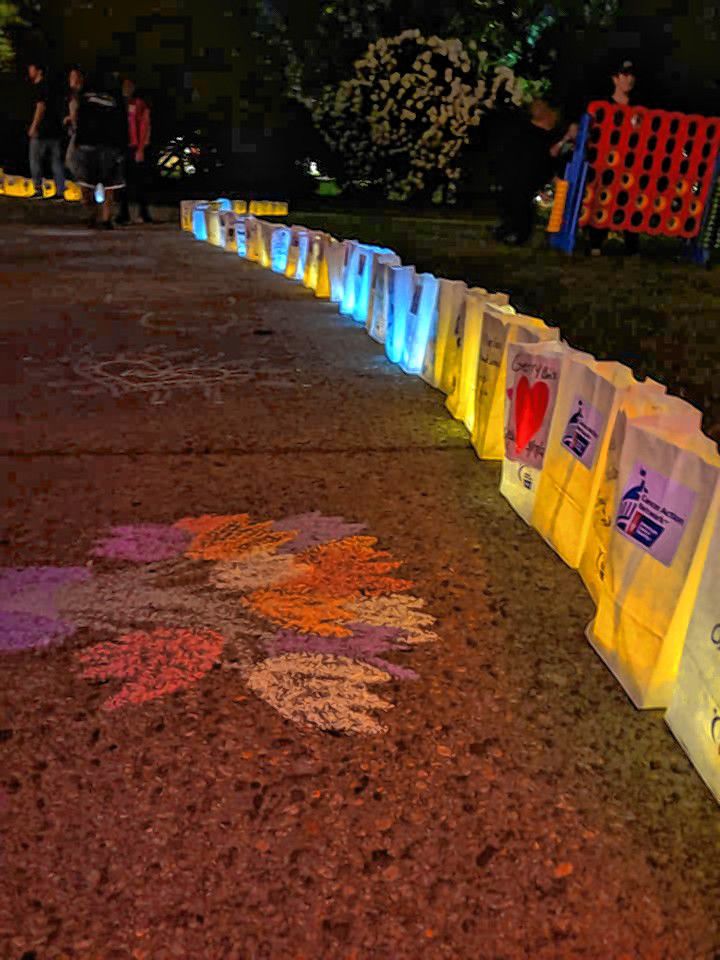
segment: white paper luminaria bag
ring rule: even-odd
[[[708,521],[720,474],[720,459],[712,442],[698,432],[684,434],[682,419],[677,430],[672,417],[654,416],[627,422],[620,459],[605,573],[600,587],[596,616],[587,629],[587,638],[621,683],[636,707],[659,708],[669,705],[708,549],[711,527]]]
[[[559,332],[557,328],[548,328],[542,320],[524,315],[505,312],[510,308],[486,304],[484,311],[477,368],[476,410],[471,439],[477,454],[481,459],[501,460],[504,456],[505,403],[507,348],[510,343],[536,343],[542,341],[558,340]]]
[[[459,371],[459,361],[464,333],[465,311],[465,301],[468,288],[463,281],[439,279],[438,310],[435,339],[432,345],[433,361],[432,367],[428,359],[424,369],[426,381],[447,395],[453,391]]]
[[[439,281],[433,274],[425,273],[415,276],[415,286],[408,314],[405,342],[400,362],[401,367],[406,374],[417,375],[421,373],[424,364],[426,349],[431,330],[436,321]]]
[[[637,418],[660,415],[672,418],[673,428],[676,432],[683,431],[688,434],[699,432],[702,418],[700,411],[680,399],[666,394],[664,386],[651,380],[646,380],[639,383],[635,382],[623,391],[610,433],[610,437],[597,483],[585,540],[578,568],[581,577],[591,597],[597,602],[605,571],[614,507],[617,496],[620,457],[628,424]]]
[[[636,383],[630,370],[622,364],[598,361],[586,354],[571,350],[560,383],[555,415],[551,426],[533,511],[532,525],[569,566],[577,569],[583,554],[597,491],[604,471],[607,452],[615,421],[624,393]]]
[[[413,266],[391,266],[390,270],[388,295],[389,301],[385,346],[386,354],[389,360],[394,363],[399,363],[405,345],[408,317],[415,287],[415,270]]]
[[[476,409],[477,374],[483,318],[486,306],[490,305],[500,308],[502,312],[515,313],[514,309],[510,306],[508,296],[502,293],[489,293],[481,288],[471,288],[468,292],[464,320],[460,342],[460,354],[457,374],[452,392],[448,395],[446,406],[453,417],[463,422],[471,434],[473,429]]]
[[[534,344],[512,343],[507,346],[507,369],[505,399],[505,454],[503,458],[500,491],[519,515],[529,524],[531,520],[562,377],[570,356],[574,351],[565,344],[556,340]]]
[[[720,505],[717,498],[711,510],[712,535],[695,605],[684,647],[679,669],[669,708],[665,719],[673,733],[716,798],[720,803],[720,588]]]

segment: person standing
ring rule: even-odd
[[[85,79],[83,72],[79,67],[74,67],[69,70],[68,83],[67,112],[63,122],[68,136],[68,144],[65,156],[65,166],[74,176],[74,163],[75,141],[77,126],[77,120],[81,94],[84,87]]]
[[[114,83],[96,78],[87,80],[79,98],[73,163],[77,179],[82,191],[84,205],[91,211],[90,224],[108,230],[112,229],[113,194],[124,187],[123,160],[127,144],[127,124],[121,101],[120,91],[115,89]]]
[[[31,174],[35,189],[33,199],[43,199],[42,185],[44,161],[49,154],[56,189],[55,200],[62,202],[64,198],[65,186],[64,167],[61,150],[61,143],[63,128],[60,105],[54,97],[45,78],[45,69],[38,64],[32,62],[28,67],[28,76],[33,86],[34,113],[28,132],[29,144],[29,159]]]
[[[119,224],[127,226],[130,222],[130,193],[139,206],[140,217],[144,223],[153,223],[147,200],[147,152],[150,144],[151,128],[151,111],[146,101],[136,95],[136,85],[130,77],[123,78],[122,89],[128,124],[128,145],[125,160],[127,187],[122,197]]]
[[[623,60],[611,75],[613,91],[609,99],[610,103],[625,107],[634,104],[633,94],[636,83],[636,75],[633,63],[629,60]],[[592,256],[600,256],[609,231],[605,229],[588,227],[589,251]],[[639,235],[631,231],[624,231],[625,254],[632,255],[637,254],[639,249]]]
[[[524,244],[531,237],[535,216],[535,197],[538,191],[544,187],[552,176],[553,166],[552,148],[557,139],[556,130],[559,113],[545,100],[539,97],[531,104],[529,117],[519,118],[503,152],[500,179],[502,190],[500,200],[501,222],[493,233],[496,239],[509,245],[518,246]]]

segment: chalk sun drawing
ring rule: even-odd
[[[187,516],[172,524],[150,523],[112,527],[97,538],[87,567],[11,569],[0,572],[0,653],[14,653],[68,641],[78,631],[90,632],[93,640],[74,655],[79,671],[87,681],[108,684],[103,710],[130,708],[180,692],[202,679],[215,667],[235,671],[239,683],[295,724],[343,734],[378,734],[387,728],[380,719],[394,704],[376,688],[394,681],[413,681],[418,675],[402,662],[420,644],[437,641],[433,617],[424,610],[424,601],[410,593],[413,583],[396,575],[401,563],[377,547],[376,538],[362,534],[364,526],[314,512],[273,520],[256,520],[248,514]]]
[[[224,354],[205,355],[197,348],[171,351],[161,344],[138,352],[124,352],[114,355],[97,355],[86,349],[77,355],[66,360],[74,377],[50,382],[48,386],[58,389],[69,389],[73,394],[86,396],[106,393],[113,397],[142,396],[157,405],[167,403],[176,392],[200,392],[209,402],[222,403],[222,389],[251,382],[259,386],[285,387],[293,385],[286,377],[272,376],[281,372],[276,370],[258,370],[248,362],[228,359]]]

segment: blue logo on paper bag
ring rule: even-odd
[[[656,522],[641,509],[641,503],[648,489],[645,478],[648,472],[644,469],[640,469],[641,482],[633,485],[627,489],[622,499],[616,522],[617,528],[646,548],[651,548],[663,533],[665,528]]]
[[[570,416],[562,440],[562,444],[572,452],[577,458],[582,460],[590,442],[586,432],[582,431],[581,425],[583,420],[583,401],[579,400],[576,412]]]

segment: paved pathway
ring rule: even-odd
[[[425,957],[464,960],[710,960],[719,956],[720,813],[656,714],[637,714],[582,637],[592,609],[577,578],[516,518],[497,493],[498,466],[479,463],[436,392],[392,367],[365,334],[301,288],[167,227],[97,236],[75,227],[0,226],[0,360],[4,510],[0,583],[0,958],[99,960],[300,960],[414,960]]]

